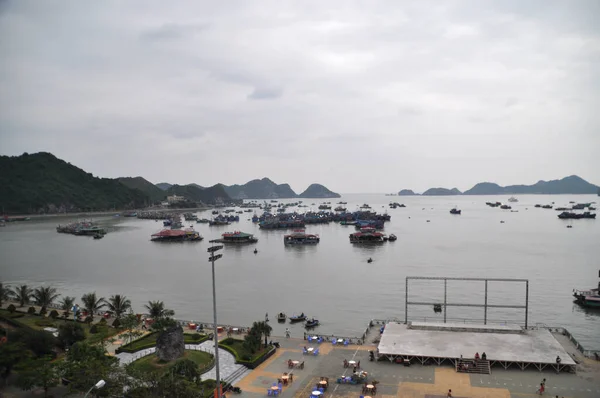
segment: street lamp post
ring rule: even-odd
[[[93,389],[101,389],[107,383],[103,380],[100,380],[93,386],[88,390],[84,397],[84,398],[88,397],[88,396]]]
[[[218,342],[217,313],[216,300],[215,266],[215,261],[222,257],[222,254],[216,254],[217,251],[222,249],[224,245],[219,245],[215,246],[213,241],[209,242],[214,244],[209,248],[207,250],[210,254],[209,260],[212,264],[212,278],[213,300],[214,330],[214,344],[215,358],[216,376],[216,380],[217,398],[221,398],[221,393],[220,376],[219,365]]]

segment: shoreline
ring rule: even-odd
[[[117,210],[113,211],[83,212],[46,214],[32,214],[6,215],[9,219],[14,218],[27,217],[31,220],[23,221],[16,221],[6,222],[6,224],[14,222],[20,223],[29,221],[50,219],[69,218],[83,218],[101,216],[112,216],[127,211],[132,211],[130,210]],[[213,207],[207,206],[208,207],[186,208],[160,209],[146,209],[134,210],[137,211],[144,211],[148,212],[159,211],[188,212],[193,212],[210,210]],[[138,217],[130,217],[134,219]]]

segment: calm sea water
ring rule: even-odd
[[[245,325],[283,311],[289,315],[304,312],[321,320],[320,332],[360,336],[370,318],[404,317],[406,276],[517,278],[529,279],[529,322],[567,327],[586,348],[600,348],[600,313],[582,309],[572,302],[572,288],[590,288],[597,285],[600,254],[600,220],[558,220],[556,211],[534,208],[534,204],[556,202],[557,206],[567,205],[569,201],[584,202],[598,201],[598,197],[589,195],[520,196],[512,211],[486,207],[485,201],[506,201],[507,197],[393,197],[357,194],[331,200],[332,204],[344,199],[350,211],[367,202],[377,211],[390,213],[393,221],[386,223],[385,233],[395,233],[399,239],[379,246],[357,246],[349,243],[348,236],[354,229],[336,224],[307,226],[307,231],[321,235],[321,243],[315,246],[287,247],[283,244],[284,231],[262,231],[248,220],[253,213],[243,213],[241,222],[225,227],[210,227],[204,224],[193,224],[206,239],[200,243],[162,244],[149,241],[150,235],[162,228],[161,221],[106,217],[96,219],[112,231],[102,240],[59,234],[53,229],[59,222],[57,218],[13,224],[0,229],[1,280],[8,283],[53,284],[64,295],[77,296],[92,291],[106,297],[112,294],[124,294],[132,299],[135,309],[141,311],[147,300],[162,300],[175,311],[178,318],[209,322],[212,318],[211,270],[207,252],[208,240],[233,229],[253,233],[260,239],[256,245],[225,248],[216,268],[219,323]],[[448,282],[448,303],[483,303],[483,282]],[[489,303],[523,305],[525,296],[524,284],[489,283]],[[443,282],[417,281],[409,288],[411,301],[443,301]],[[449,306],[447,318],[483,319],[483,309]],[[487,319],[524,322],[524,310],[490,310]],[[434,313],[431,307],[410,306],[409,319],[443,320],[443,315]],[[278,325],[273,321],[274,335],[283,335],[286,326],[297,336],[303,334],[301,325]],[[405,203],[407,208],[387,209],[389,201]],[[448,212],[454,205],[463,210],[462,216],[453,216]],[[315,209],[322,200],[304,200]],[[210,218],[210,212],[201,212],[198,217]]]

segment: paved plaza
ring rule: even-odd
[[[432,366],[412,365],[408,367],[386,361],[370,362],[368,350],[376,350],[375,344],[356,346],[334,346],[330,343],[315,344],[299,339],[291,339],[279,338],[280,347],[275,355],[236,383],[243,391],[242,396],[253,397],[267,397],[267,389],[285,372],[294,372],[294,381],[283,388],[282,397],[308,398],[321,377],[328,377],[331,383],[323,396],[327,398],[339,397],[358,398],[362,395],[361,385],[337,384],[336,380],[342,376],[350,376],[354,369],[342,367],[344,359],[360,362],[361,369],[369,374],[368,381],[378,380],[377,392],[374,398],[445,398],[450,388],[453,397],[470,398],[500,398],[533,397],[542,379],[547,378],[545,396],[572,398],[600,398],[600,363],[581,357],[576,358],[580,363],[577,374],[562,373],[558,374],[551,371],[522,370],[504,370],[500,368],[492,368],[492,375],[471,375],[455,372],[454,368],[449,366]],[[304,362],[304,369],[288,369],[287,363],[289,359]],[[319,348],[319,355],[302,355],[303,346]]]

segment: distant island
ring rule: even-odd
[[[99,178],[46,152],[31,154],[25,153],[20,156],[0,156],[0,204],[5,214],[37,214],[94,211],[126,210],[143,208],[154,205],[159,205],[180,208],[190,208],[211,205],[233,204],[244,199],[324,198],[339,198],[340,195],[317,183],[311,184],[302,194],[297,195],[288,184],[276,184],[268,178],[252,180],[245,184],[228,186],[221,184],[205,187],[194,183],[179,185],[166,182],[154,184],[142,177]]]
[[[408,189],[404,189],[398,192],[399,197],[400,196],[413,196],[418,195],[413,191]]]
[[[495,183],[487,182],[482,182],[477,184],[470,189],[462,193],[456,188],[449,189],[445,188],[430,188],[421,195],[428,196],[474,195],[502,195],[535,194],[596,194],[600,195],[600,187],[590,183],[575,174],[558,180],[545,181],[541,180],[532,185],[512,185],[503,187]],[[401,196],[407,196],[418,195],[411,190],[403,189],[397,194]]]
[[[443,196],[456,195],[460,195],[463,193],[456,188],[449,189],[445,188],[431,188],[427,190],[421,195],[426,196]]]
[[[485,195],[508,194],[512,195],[517,194],[595,194],[600,188],[575,175],[572,175],[561,179],[546,181],[541,180],[532,185],[512,185],[503,187],[497,184],[488,182],[484,182],[477,184],[472,188],[464,192],[465,195]]]
[[[304,192],[299,195],[300,198],[339,198],[342,196],[337,193],[331,191],[322,185],[320,184],[311,184]]]

